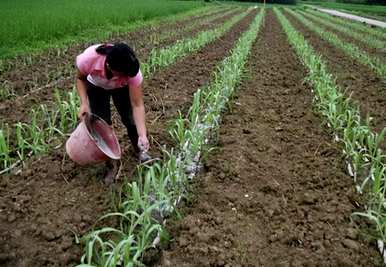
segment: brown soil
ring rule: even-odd
[[[340,50],[334,46],[323,40],[316,34],[309,30],[297,20],[289,14],[286,14],[286,16],[294,27],[301,33],[312,46],[316,52],[320,54],[326,62],[330,73],[334,74],[337,79],[337,83],[354,101],[360,108],[363,118],[369,115],[373,118],[372,125],[376,132],[380,132],[386,125],[386,118],[384,115],[386,108],[386,82],[380,78],[372,71],[367,67],[359,63],[355,60],[345,54]]]
[[[68,48],[65,55],[47,55],[39,59],[38,63],[31,66],[27,66],[16,68],[12,71],[2,74],[0,79],[3,79],[6,84],[14,89],[17,95],[21,96],[37,88],[44,88],[31,94],[26,97],[19,97],[0,103],[0,108],[1,122],[12,124],[20,121],[24,122],[28,122],[30,118],[29,114],[32,107],[45,103],[49,105],[55,105],[53,91],[56,88],[70,90],[74,84],[74,61],[76,56],[90,44],[78,44]],[[108,42],[125,41],[133,46],[139,58],[145,62],[151,50],[155,47],[165,47],[174,43],[178,40],[195,35],[199,32],[217,27],[234,15],[242,11],[239,10],[217,19],[213,22],[199,25],[188,31],[183,30],[186,26],[202,17],[185,20],[181,23],[177,22],[176,23],[162,28],[156,27],[151,27],[126,34],[112,37]],[[176,29],[178,34],[158,41],[154,36],[164,34],[171,29]],[[202,19],[206,19],[208,15],[204,15]]]
[[[234,101],[232,110],[225,116],[219,135],[219,152],[210,155],[204,173],[198,177],[197,196],[185,210],[185,217],[179,221],[169,222],[173,240],[171,248],[163,253],[163,257],[156,266],[334,266],[382,266],[376,248],[364,240],[360,233],[358,223],[351,218],[351,212],[358,210],[359,199],[350,177],[345,173],[340,151],[327,133],[322,130],[320,119],[312,113],[312,91],[302,82],[306,74],[287,41],[286,37],[272,11],[268,9],[264,27],[253,47],[249,64],[250,78],[241,85],[238,98]]]
[[[348,34],[340,32],[330,27],[326,27],[318,22],[314,20],[316,19],[306,18],[312,21],[314,23],[327,31],[333,32],[335,34],[343,41],[347,43],[350,43],[358,47],[370,55],[374,57],[378,58],[385,63],[386,63],[386,42],[385,40],[384,49],[375,48],[370,46],[365,42],[363,42],[349,36]]]
[[[78,262],[82,252],[80,246],[74,243],[74,233],[81,235],[88,231],[100,216],[108,212],[111,201],[110,189],[102,184],[103,166],[87,167],[80,168],[64,157],[64,149],[60,148],[45,156],[28,161],[20,173],[2,176],[0,188],[0,266],[24,267],[47,266],[72,266]],[[145,82],[145,104],[148,112],[147,116],[149,135],[154,142],[152,153],[158,154],[155,142],[162,144],[169,143],[166,131],[170,119],[176,117],[178,108],[185,112],[190,105],[193,92],[207,83],[213,70],[220,60],[229,54],[230,50],[243,31],[247,29],[256,12],[253,12],[233,27],[221,38],[213,42],[193,55],[187,57],[161,72],[155,73],[151,79]],[[120,138],[124,154],[122,177],[130,175],[135,167],[136,160],[129,152],[129,146],[122,127],[116,130]]]

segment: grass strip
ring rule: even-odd
[[[346,98],[343,90],[338,87],[335,82],[336,78],[328,72],[326,64],[319,54],[318,56],[312,47],[299,32],[297,32],[284,15],[276,8],[274,10],[283,28],[287,35],[289,41],[301,61],[308,71],[306,81],[311,85],[314,96],[314,104],[318,112],[323,115],[326,124],[332,131],[335,137],[335,141],[339,142],[342,146],[343,154],[345,155],[349,174],[352,176],[359,192],[368,192],[369,202],[365,212],[353,214],[364,216],[370,220],[375,226],[373,237],[378,238],[380,242],[386,242],[386,201],[385,197],[386,185],[386,166],[384,162],[385,156],[379,147],[384,137],[385,129],[379,134],[371,131],[369,125],[369,119],[363,120],[360,115],[359,108],[351,102],[351,98]]]
[[[371,56],[370,55],[353,44],[342,41],[337,35],[322,28],[318,26],[314,23],[307,19],[299,13],[293,11],[289,9],[284,9],[289,13],[297,19],[309,29],[314,32],[318,34],[322,39],[332,44],[343,51],[346,54],[361,63],[369,67],[379,76],[386,79],[386,65],[379,58]]]
[[[81,239],[85,244],[85,253],[82,258],[82,267],[101,266],[144,266],[142,259],[144,253],[153,246],[167,240],[168,236],[163,227],[164,221],[171,213],[176,212],[177,204],[186,194],[189,181],[194,175],[201,156],[210,151],[208,140],[219,126],[220,115],[226,106],[241,78],[246,61],[263,19],[264,9],[256,17],[248,29],[237,42],[230,56],[220,63],[209,86],[198,90],[194,95],[194,99],[187,118],[178,118],[170,132],[177,142],[177,148],[169,151],[164,150],[165,157],[161,163],[157,163],[151,166],[143,166],[139,168],[136,181],[124,184],[121,195],[116,206],[118,211],[102,216],[101,220],[108,218],[114,218],[119,221],[118,228],[107,227],[94,230]]]
[[[351,29],[327,20],[323,18],[320,18],[310,13],[303,12],[299,12],[306,17],[306,18],[311,19],[322,25],[326,27],[329,27],[337,31],[345,34],[350,37],[351,37],[356,40],[362,42],[371,47],[377,48],[378,49],[382,49],[384,52],[386,49],[386,41],[383,41],[373,37],[372,35],[369,35],[361,33],[354,31]]]
[[[353,30],[374,36],[376,38],[382,39],[386,39],[386,30],[384,30],[376,28],[372,28],[368,26],[363,25],[363,23],[340,18],[339,17],[335,17],[326,13],[314,10],[310,8],[306,8],[307,12],[319,17],[327,21],[334,23],[335,25],[339,25]]]
[[[31,109],[31,123],[18,123],[12,127],[6,124],[0,128],[4,132],[0,136],[0,143],[3,144],[0,148],[0,165],[2,169],[0,174],[4,173],[15,167],[16,162],[20,163],[30,156],[45,153],[53,146],[57,146],[62,140],[62,137],[75,128],[77,123],[77,113],[80,103],[75,89],[65,94],[58,92],[63,90],[55,90],[55,109],[49,109],[47,105],[41,104],[37,109]],[[217,28],[199,33],[196,37],[186,38],[167,48],[160,48],[153,49],[147,62],[141,65],[142,70],[147,78],[153,74],[156,70],[166,67],[174,63],[179,59],[203,47],[210,42],[222,36],[234,25],[247,15],[249,10],[235,16]],[[17,137],[17,141],[12,140],[10,135],[3,134],[7,132],[14,132],[17,128],[20,134]],[[29,151],[33,151],[32,155]]]

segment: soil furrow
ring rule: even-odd
[[[296,19],[286,12],[286,16],[294,27],[300,32],[315,50],[319,54],[321,55],[327,64],[330,73],[336,76],[338,85],[353,99],[355,103],[359,105],[362,116],[364,119],[369,114],[373,119],[371,125],[376,132],[380,132],[386,125],[386,116],[383,114],[386,109],[386,82],[380,78],[371,70],[350,57],[334,46],[323,40],[315,33],[309,30]]]
[[[73,266],[79,259],[81,252],[80,247],[74,244],[73,232],[82,234],[89,230],[98,217],[108,211],[111,200],[111,196],[107,187],[101,184],[100,180],[103,175],[103,166],[83,167],[78,167],[67,159],[63,159],[64,149],[52,150],[49,155],[28,161],[20,173],[2,177],[0,188],[0,246],[2,265],[7,266]],[[180,60],[174,65],[164,70],[154,74],[152,78],[144,83],[145,97],[149,135],[151,139],[161,144],[169,144],[169,139],[166,129],[170,120],[176,116],[179,109],[185,112],[190,107],[193,92],[208,82],[212,72],[221,59],[228,55],[235,42],[248,27],[257,12],[253,12],[229,30],[224,36],[208,45],[196,53]],[[131,154],[127,138],[122,127],[117,129],[124,155],[122,176],[130,175],[134,169],[136,160]],[[155,156],[158,150],[154,141],[152,151]]]
[[[312,113],[312,99],[311,90],[303,82],[306,73],[286,39],[285,35],[271,9],[267,11],[264,27],[253,47],[249,64],[249,79],[243,82],[231,109],[225,116],[220,131],[218,152],[210,155],[203,174],[197,177],[196,196],[185,210],[185,218],[169,224],[174,241],[156,266],[329,266],[382,266],[376,248],[364,240],[360,233],[359,226],[350,216],[361,201],[356,193],[350,177],[344,173],[344,165],[341,159],[340,149],[331,141],[331,137],[320,128],[321,120]]]
[[[27,97],[20,97],[16,99],[12,99],[0,103],[0,109],[1,123],[7,123],[11,125],[20,121],[23,122],[28,122],[30,118],[30,111],[32,107],[45,103],[50,106],[56,106],[53,90],[56,88],[66,89],[67,90],[73,87],[75,81],[70,77],[74,77],[74,63],[76,54],[80,53],[81,49],[79,51],[67,54],[65,59],[63,58],[63,65],[71,66],[72,67],[63,72],[58,84],[43,89],[33,93]],[[166,47],[173,44],[177,41],[189,37],[194,36],[201,31],[215,28],[222,24],[236,14],[242,11],[236,11],[221,18],[217,19],[215,23],[207,23],[204,28],[200,27],[196,27],[188,32],[182,32],[170,38],[165,39],[159,42],[149,41],[147,36],[142,33],[136,33],[140,36],[133,36],[125,38],[127,40],[134,40],[137,54],[145,63],[151,50],[155,47]],[[35,83],[41,86],[47,85],[46,77]],[[30,73],[36,77],[40,75],[38,74]],[[20,81],[12,80],[17,83]],[[23,84],[23,79],[21,81]]]

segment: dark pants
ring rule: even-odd
[[[138,144],[138,136],[136,127],[133,119],[132,110],[129,93],[129,90],[127,86],[120,88],[108,90],[98,87],[94,85],[87,81],[87,91],[89,102],[90,108],[92,113],[100,117],[104,120],[110,125],[112,124],[111,118],[110,101],[110,95],[112,98],[115,106],[121,118],[122,123],[124,124],[127,129],[127,132],[133,146],[135,152],[139,152]]]

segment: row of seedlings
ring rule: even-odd
[[[0,163],[1,169],[0,174],[7,172],[25,160],[28,156],[45,153],[54,143],[56,147],[63,140],[63,136],[76,127],[77,121],[77,111],[80,103],[75,88],[67,94],[61,94],[56,90],[55,109],[49,109],[47,105],[41,104],[37,109],[31,109],[31,123],[18,123],[11,128],[7,124],[2,126],[0,130]],[[203,47],[223,35],[234,25],[247,15],[250,11],[246,11],[233,17],[228,21],[217,28],[199,33],[196,37],[186,38],[167,48],[157,48],[153,49],[147,62],[142,65],[142,71],[147,78],[157,70],[169,66],[181,58]],[[21,134],[17,136],[17,141],[14,141],[10,133],[15,131]]]
[[[31,80],[29,84],[34,84],[26,95],[18,95],[12,86],[9,81],[5,80],[0,83],[0,100],[5,100],[17,97],[26,97],[32,93],[56,86],[65,81],[70,81],[72,78],[71,73],[73,72],[73,68],[72,64],[65,64],[55,68],[44,74],[45,75],[44,80],[45,85],[41,87],[41,76],[32,77],[37,80]],[[194,22],[183,27],[172,27],[172,30],[161,30],[159,25],[154,25],[154,21],[146,23],[155,33],[143,38],[149,38],[145,42],[157,45],[162,39],[169,38],[183,32],[188,32],[192,29],[208,23],[214,20],[227,15],[231,12],[237,11],[239,9],[233,9],[224,13],[222,10],[227,10],[227,8],[222,7],[221,9],[215,8],[206,10],[199,9],[200,11],[205,11]],[[63,48],[52,49],[45,53],[48,57],[61,58],[65,58],[69,55],[68,50],[72,48],[72,46],[68,46]],[[28,65],[28,66],[35,62],[38,59],[32,60],[32,57],[41,58],[34,55],[25,56],[28,60],[24,62],[22,61],[18,63],[19,60],[13,60],[18,64],[18,68],[20,68],[20,64]],[[190,18],[195,19],[197,15],[197,10],[194,13],[190,12],[182,17],[183,18]],[[145,27],[144,24],[137,23],[130,27],[130,32],[140,27]],[[110,39],[113,33],[104,32],[106,35],[106,39]],[[173,22],[179,21],[173,17],[173,19],[164,20],[169,21],[169,25]],[[177,17],[181,20],[181,15]],[[202,17],[207,17],[203,19],[199,19]],[[120,31],[127,33],[127,28],[126,31]],[[210,14],[216,14],[213,16]]]
[[[177,29],[173,29],[162,34],[160,34],[156,33],[151,36],[150,37],[153,43],[157,43],[165,39],[175,36],[180,32],[188,32],[196,28],[200,28],[204,27],[214,21],[227,16],[233,13],[239,12],[242,8],[233,8],[229,10],[224,10],[224,12],[219,12],[219,13],[204,19],[198,19],[189,25],[185,25],[184,27],[180,27],[176,30]]]
[[[152,28],[162,30],[159,25],[162,23],[175,23],[181,20],[191,18],[196,18],[196,16],[205,16],[219,11],[225,7],[221,6],[217,7],[211,6],[203,6],[205,7],[198,8],[177,14],[164,17],[155,18],[147,21],[140,20],[124,25],[109,25],[110,28],[106,28],[102,31],[95,31],[92,35],[92,39],[97,40],[106,40],[118,34],[126,33],[141,28]],[[11,69],[20,67],[21,65],[27,67],[33,65],[44,54],[50,57],[64,56],[68,53],[68,49],[73,45],[73,39],[69,42],[62,42],[59,46],[49,47],[41,51],[18,56],[8,59],[0,59],[0,74]],[[79,36],[79,39],[75,39],[77,43],[90,42],[90,36]]]
[[[368,192],[370,197],[366,212],[354,213],[357,215],[366,216],[375,226],[376,230],[375,237],[379,238],[378,243],[383,246],[383,242],[386,241],[386,201],[385,197],[386,187],[386,171],[385,156],[379,147],[384,137],[385,130],[378,134],[371,131],[368,120],[363,120],[360,115],[359,108],[351,102],[350,98],[346,98],[344,92],[336,84],[335,77],[328,72],[326,64],[299,32],[297,32],[284,15],[276,8],[274,10],[287,36],[290,43],[294,48],[298,56],[309,72],[305,80],[313,87],[314,101],[316,109],[322,114],[325,119],[326,125],[331,129],[334,134],[335,141],[341,143],[344,154],[346,158],[348,172],[353,178],[359,192]]]
[[[354,31],[351,29],[343,25],[335,24],[334,22],[326,20],[326,19],[318,17],[311,13],[305,12],[300,12],[303,16],[316,22],[323,26],[328,27],[344,34],[356,40],[364,43],[371,47],[379,49],[386,50],[386,41],[384,40],[380,40],[374,36]]]
[[[125,182],[116,205],[117,210],[104,216],[99,220],[115,219],[116,223],[115,227],[106,227],[95,229],[81,239],[85,244],[85,252],[78,267],[102,266],[106,267],[119,266],[144,266],[143,257],[148,250],[167,240],[168,235],[164,229],[165,219],[176,211],[178,203],[186,196],[189,180],[195,175],[202,154],[210,152],[209,139],[219,126],[221,113],[225,108],[241,78],[247,58],[253,42],[257,36],[264,14],[263,9],[255,18],[250,27],[238,40],[230,56],[220,63],[209,86],[198,90],[194,95],[194,99],[187,118],[178,117],[170,131],[171,135],[177,143],[175,149],[168,150],[163,149],[164,156],[162,162],[149,166],[138,167],[137,178],[131,183]]]
[[[370,67],[376,74],[383,78],[386,78],[386,65],[378,58],[370,55],[355,45],[344,41],[340,39],[337,35],[318,26],[314,23],[307,19],[299,13],[289,9],[285,10],[292,15],[297,19],[309,29],[314,32],[318,34],[322,39],[332,44],[343,51],[344,53],[353,58],[359,62]]]
[[[354,31],[361,32],[365,34],[371,35],[375,38],[379,38],[377,40],[386,39],[386,31],[378,28],[372,28],[369,26],[363,24],[363,23],[350,20],[337,17],[331,15],[323,12],[317,11],[311,9],[307,9],[307,12],[317,16],[324,19],[325,20],[332,22],[336,25],[340,25],[344,27],[346,27]]]
[[[178,59],[198,50],[207,44],[221,37],[234,25],[246,16],[250,11],[249,10],[233,17],[218,28],[211,30],[201,32],[195,36],[190,38],[186,38],[182,40],[177,41],[173,46],[159,49],[157,48],[153,49],[150,53],[150,57],[147,63],[143,67],[143,73],[147,76],[151,73],[155,72],[158,69],[160,69],[170,65],[177,61]]]

